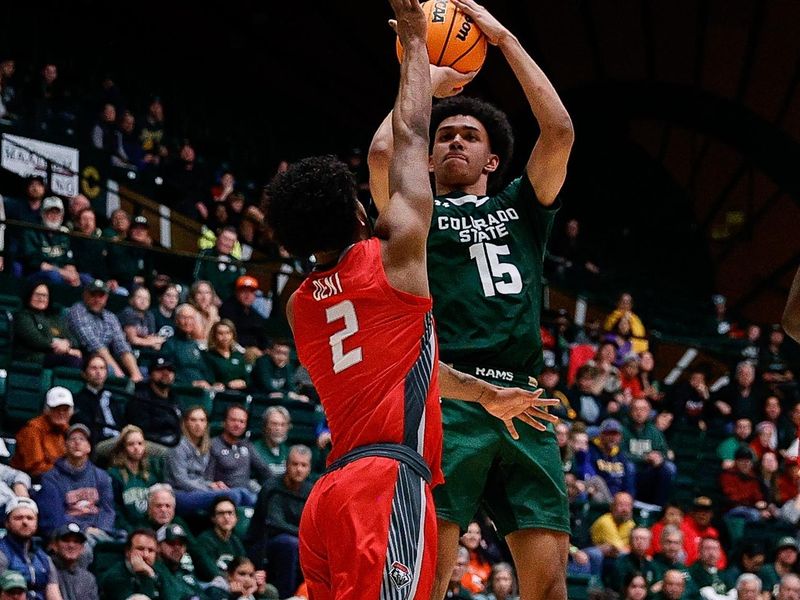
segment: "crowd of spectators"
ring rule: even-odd
[[[49,193],[44,178],[33,176],[1,199],[5,217],[15,223],[5,231],[0,267],[20,280],[22,307],[14,313],[12,359],[47,369],[79,369],[84,385],[75,393],[59,385],[47,390],[43,411],[16,431],[16,449],[8,466],[0,464],[0,510],[5,516],[6,536],[0,540],[0,599],[24,587],[34,599],[223,598],[286,598],[303,594],[297,539],[300,516],[331,436],[320,419],[303,444],[289,444],[293,406],[319,403],[306,371],[292,359],[292,341],[268,336],[271,300],[247,268],[254,248],[288,260],[263,225],[269,197],[252,197],[227,167],[210,177],[190,141],[171,139],[164,103],[154,96],[138,113],[108,80],[86,141],[108,156],[111,167],[165,178],[159,201],[204,225],[193,273],[185,279],[160,264],[148,218],[118,209],[105,219],[82,194],[67,199]],[[656,378],[656,347],[630,293],[622,293],[610,313],[577,327],[564,309],[550,316],[542,329],[546,365],[538,380],[547,397],[558,398],[556,434],[566,480],[572,525],[568,574],[590,576],[594,593],[627,599],[799,598],[797,528],[800,518],[800,472],[797,443],[800,403],[793,361],[780,327],[736,322],[720,294],[713,297],[704,335],[718,336],[735,349],[735,362],[725,365],[690,364],[681,378],[668,385]],[[515,572],[487,517],[479,514],[464,534],[446,597],[503,600],[516,598]],[[16,85],[13,60],[0,60],[0,120],[31,125],[40,132],[75,127],[68,91],[59,86],[57,65],[45,65],[33,86]],[[552,278],[571,286],[590,286],[603,272],[572,218],[548,255]],[[55,306],[50,299],[62,288],[81,288],[81,299],[70,306]],[[268,287],[273,291],[306,265],[287,260]],[[356,176],[365,176],[358,151],[348,160]],[[745,535],[759,528],[783,534],[754,540]],[[109,310],[111,297],[126,297],[125,308]],[[131,384],[126,396],[111,384]]]

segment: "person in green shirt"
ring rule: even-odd
[[[255,442],[254,446],[268,466],[274,476],[279,477],[285,474],[289,448],[286,443],[288,432],[291,427],[291,417],[289,412],[284,406],[271,406],[266,409],[263,416],[264,426],[263,437]]]
[[[237,350],[236,331],[235,325],[228,319],[222,319],[211,326],[208,338],[208,349],[203,353],[203,357],[212,375],[214,385],[223,385],[225,389],[236,390],[243,390],[247,388],[250,377],[247,371],[245,357],[243,353]]]
[[[623,592],[624,583],[632,573],[640,573],[644,578],[648,589],[657,581],[656,572],[651,559],[647,555],[651,543],[652,537],[651,531],[644,527],[638,527],[632,530],[630,537],[630,553],[619,556],[613,564],[613,569],[608,577],[607,586],[618,592]]]
[[[699,596],[701,588],[711,587],[715,593],[724,596],[728,589],[720,574],[717,565],[722,553],[722,548],[718,539],[707,537],[700,540],[698,560],[688,568],[689,580],[687,587],[687,595],[694,597]]]
[[[290,359],[291,350],[289,344],[282,340],[275,340],[265,354],[257,359],[253,367],[251,376],[253,389],[258,392],[264,393],[275,399],[290,399],[308,401],[308,397],[297,393],[295,389],[295,371]]]
[[[636,500],[664,506],[668,503],[672,482],[677,472],[675,465],[670,460],[673,455],[667,444],[663,434],[650,419],[651,405],[647,398],[636,398],[631,401],[628,424],[623,430],[622,448],[634,464],[636,472]]]
[[[236,279],[245,274],[245,268],[241,261],[233,257],[232,253],[237,242],[237,233],[234,227],[225,227],[219,233],[216,239],[214,247],[200,252],[194,269],[193,280],[205,280],[210,282],[220,299],[224,301],[233,296]]]
[[[685,573],[687,569],[683,562],[681,557],[683,550],[683,535],[680,529],[673,525],[666,525],[663,529],[660,536],[661,548],[661,552],[657,553],[653,556],[653,565],[656,572],[656,580],[659,581],[663,579],[667,571],[674,570]]]
[[[159,560],[155,563],[155,569],[159,577],[165,598],[169,600],[206,600],[206,594],[194,576],[192,562],[187,552],[187,533],[181,525],[171,524],[165,526],[158,530],[157,535]]]
[[[117,438],[111,453],[108,473],[111,478],[114,497],[116,518],[114,527],[129,531],[145,520],[147,513],[149,488],[161,481],[161,477],[152,467],[147,454],[147,448],[143,432],[140,428],[134,425],[126,425]]]
[[[506,117],[498,108],[474,98],[449,98],[436,104],[432,113],[429,169],[433,175],[436,194],[427,246],[428,274],[442,362],[501,386],[523,385],[534,387],[543,365],[540,328],[543,263],[574,138],[571,119],[552,84],[514,35],[475,0],[453,0],[502,53],[522,87],[540,132],[522,175],[503,187],[503,173],[513,152],[513,133]],[[480,505],[489,512],[501,537],[505,537],[517,566],[538,564],[538,569],[518,568],[521,598],[556,600],[567,598],[563,567],[569,550],[569,514],[566,487],[557,444],[551,427],[525,428],[517,441],[491,421],[483,409],[442,398],[444,441],[442,465],[446,482],[433,490],[438,522],[438,560],[433,597],[443,598],[457,557],[458,540]],[[389,168],[392,156],[391,118],[386,119],[375,134],[369,153],[370,188],[379,211],[389,206]],[[471,77],[434,69],[431,77],[434,96],[457,94]]]
[[[157,553],[157,541],[155,532],[149,529],[137,529],[132,532],[126,542],[124,560],[115,564],[103,573],[98,574],[98,585],[103,600],[126,600],[135,594],[142,594],[152,600],[170,600],[168,596],[164,595],[163,583],[155,568]]]
[[[773,563],[769,563],[763,566],[758,573],[763,585],[763,590],[777,595],[777,591],[782,577],[787,574],[797,571],[798,563],[798,545],[796,539],[791,536],[784,536],[779,539],[775,549],[775,558]]]
[[[728,469],[734,466],[736,452],[741,446],[748,445],[753,431],[752,421],[747,418],[741,418],[736,420],[734,430],[734,435],[721,442],[717,448],[717,455],[722,461],[721,465],[723,469]]]
[[[211,581],[216,577],[224,574],[227,569],[227,565],[237,556],[242,556],[246,553],[242,541],[234,532],[237,525],[237,520],[236,506],[231,498],[225,496],[221,496],[213,501],[209,510],[213,527],[197,536],[197,545],[201,552],[196,565],[197,575],[204,581]]]
[[[199,342],[200,324],[196,310],[188,304],[182,304],[175,310],[177,327],[173,336],[167,340],[161,351],[163,356],[168,357],[175,367],[175,383],[181,385],[189,385],[217,391],[223,391],[225,387],[221,384],[214,384],[213,375],[207,364],[202,358],[202,348]]]
[[[650,600],[688,600],[685,594],[687,585],[686,576],[684,572],[676,569],[669,569],[664,574],[663,580],[660,583],[659,589],[654,594],[650,596]]]

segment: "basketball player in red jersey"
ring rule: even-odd
[[[557,420],[539,409],[557,403],[522,390],[496,387],[439,364],[426,271],[426,239],[434,205],[427,173],[431,86],[425,41],[426,25],[418,0],[389,0],[396,15],[396,29],[406,52],[393,117],[394,153],[389,176],[390,200],[372,233],[347,166],[331,157],[307,158],[295,164],[271,183],[269,221],[279,241],[295,256],[315,256],[317,267],[290,299],[287,310],[300,359],[310,373],[325,409],[333,441],[328,468],[313,490],[306,505],[300,527],[300,557],[311,600],[429,599],[435,569],[436,521],[430,489],[442,481],[440,461],[442,439],[439,382],[446,396],[480,403],[493,415],[501,419],[516,438],[512,417],[539,429],[545,427],[536,420]]]

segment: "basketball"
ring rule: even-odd
[[[450,67],[462,73],[467,73],[479,70],[485,61],[488,45],[487,39],[470,17],[466,15],[449,0],[429,0],[421,4],[428,21],[427,38],[427,46],[430,63],[437,66]],[[403,50],[398,38],[397,47],[398,59],[402,61]]]

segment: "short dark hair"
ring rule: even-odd
[[[244,405],[237,403],[229,405],[225,408],[223,420],[227,419],[231,411],[236,410],[240,410],[244,412],[249,415],[247,410]]]
[[[316,252],[343,249],[352,242],[356,224],[357,185],[354,178],[347,166],[334,156],[318,156],[303,159],[289,166],[288,170],[275,176],[268,188],[270,199],[268,214],[268,222],[279,242],[292,254],[298,257],[305,258]]]
[[[218,505],[224,502],[229,502],[236,507],[236,503],[230,496],[224,495],[216,496],[209,507],[210,516],[214,516]]]
[[[148,528],[141,528],[133,531],[128,537],[125,544],[125,550],[128,551],[132,549],[133,539],[137,536],[144,536],[150,538],[155,542],[158,543],[156,533],[152,529]]]
[[[499,157],[499,165],[497,170],[489,175],[489,186],[490,190],[496,191],[500,186],[513,154],[514,144],[514,135],[506,114],[493,105],[477,98],[465,96],[455,96],[443,100],[433,105],[430,129],[431,148],[434,141],[436,132],[442,121],[453,116],[462,115],[474,117],[482,124],[488,133],[490,150]]]

